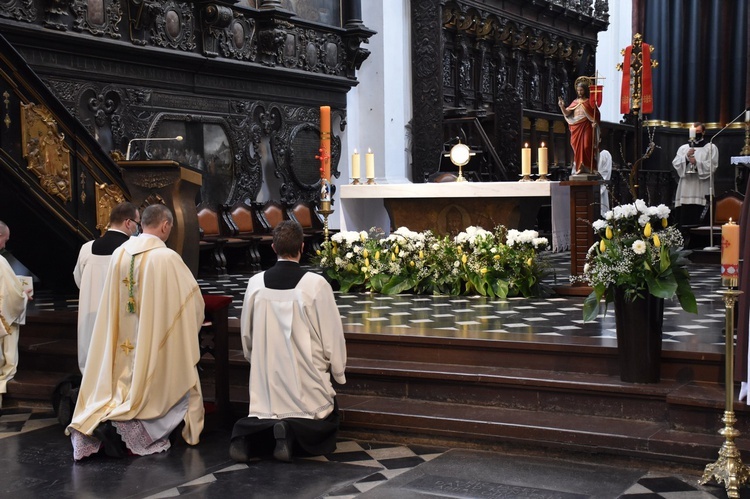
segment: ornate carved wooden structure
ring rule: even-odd
[[[181,142],[157,141],[132,143],[133,160],[174,160],[203,172],[201,199],[217,205],[256,200],[260,195],[288,203],[317,199],[319,178],[317,161],[319,105],[331,105],[334,124],[343,132],[346,122],[346,93],[356,83],[355,72],[370,53],[362,46],[374,32],[362,25],[360,0],[315,1],[328,8],[311,9],[309,0],[283,2],[294,10],[285,10],[279,0],[12,0],[0,2],[0,27],[4,73],[0,90],[4,133],[0,138],[6,154],[0,162],[0,184],[6,184],[7,192],[30,197],[29,184],[55,216],[19,212],[4,216],[14,230],[14,248],[20,253],[27,249],[17,236],[19,225],[36,226],[41,234],[57,219],[65,222],[54,227],[68,248],[63,265],[73,264],[68,254],[101,230],[102,213],[120,196],[130,198],[115,163],[106,156],[109,151],[125,151],[132,138],[184,136]],[[52,125],[38,118],[21,151],[20,104],[52,109]],[[339,177],[340,138],[335,137],[332,146],[332,175]],[[44,181],[38,188],[31,184],[30,171]],[[52,90],[51,104],[40,101]],[[55,162],[42,156],[54,152]],[[42,127],[51,133],[41,137]],[[94,156],[100,164],[91,166]]]
[[[445,127],[446,120],[458,117],[475,117],[476,121],[462,127],[462,133],[486,154],[493,147],[502,164],[494,164],[491,155],[480,155],[489,166],[479,166],[487,180],[511,180],[520,170],[520,152],[523,141],[537,128],[527,120],[545,120],[547,129],[552,130],[550,122],[561,119],[557,105],[558,95],[567,101],[572,98],[574,81],[577,76],[593,74],[597,33],[608,26],[608,3],[604,0],[514,0],[481,2],[476,0],[411,0],[413,44],[413,100],[414,104],[413,181],[423,181],[436,171],[436,160],[442,152],[444,143],[456,135],[455,128]],[[565,142],[559,137],[553,162],[566,163]],[[481,138],[485,134],[489,143]]]

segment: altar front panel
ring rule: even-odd
[[[535,229],[540,206],[550,203],[550,182],[496,182],[474,183],[463,183],[352,185],[341,186],[342,230],[368,230],[372,227],[379,227],[386,231],[403,226],[415,231],[432,230],[439,234],[454,235],[471,225],[480,226],[489,229],[501,224],[509,228],[522,229]]]

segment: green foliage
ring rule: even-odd
[[[614,288],[621,288],[625,293],[626,299],[631,300],[649,294],[659,298],[671,299],[677,297],[683,309],[697,314],[697,305],[686,266],[688,262],[686,256],[689,252],[682,249],[684,239],[676,228],[667,224],[669,209],[665,206],[649,207],[641,199],[632,204],[618,206],[606,214],[605,219],[596,221],[592,226],[601,239],[588,250],[583,276],[574,276],[572,280],[589,284],[594,289],[584,302],[583,315],[585,321],[593,320],[598,316],[600,303],[603,299],[606,305],[614,300]]]
[[[380,232],[339,232],[323,245],[316,262],[329,277],[339,282],[342,292],[359,289],[386,294],[395,294],[407,292],[457,295],[464,294],[479,294],[495,298],[520,295],[528,297],[545,295],[547,290],[540,282],[547,265],[538,257],[537,252],[549,244],[534,231],[507,230],[501,225],[490,232],[478,227],[470,227],[453,238],[436,236],[430,231],[418,233],[402,227],[388,236]]]

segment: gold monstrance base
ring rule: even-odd
[[[703,474],[699,482],[702,485],[708,483],[711,479],[715,479],[717,483],[724,483],[728,497],[735,499],[740,497],[739,488],[747,482],[750,475],[750,469],[742,463],[740,452],[733,441],[741,434],[734,427],[736,420],[733,409],[734,395],[734,374],[733,370],[734,356],[733,350],[734,344],[734,304],[742,291],[728,289],[723,292],[725,305],[725,390],[726,394],[725,403],[725,411],[722,420],[725,424],[724,428],[720,430],[719,434],[726,438],[719,452],[719,457],[717,461],[706,466]]]

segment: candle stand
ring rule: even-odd
[[[733,408],[734,394],[734,374],[733,370],[734,356],[734,305],[738,296],[743,292],[729,288],[723,292],[723,298],[725,305],[725,391],[725,411],[722,420],[725,425],[723,429],[719,430],[719,434],[725,437],[725,441],[719,451],[719,457],[717,461],[707,465],[699,482],[702,485],[707,483],[714,478],[718,484],[724,482],[728,498],[740,498],[739,487],[745,484],[750,476],[750,469],[742,463],[740,452],[734,441],[741,433],[733,427],[736,421]],[[736,286],[736,278],[734,282]]]
[[[545,182],[549,181],[548,174],[546,173],[542,173],[536,181],[539,182]]]
[[[366,185],[376,185],[375,179],[373,178],[367,178]]]
[[[361,183],[359,178],[353,178],[351,184],[352,185],[360,185]]]
[[[318,211],[324,218],[324,241],[327,242],[329,241],[329,229],[328,218],[334,211],[331,206],[331,201],[321,201]]]
[[[530,175],[531,174],[524,174],[519,176],[523,177],[518,181],[521,182],[529,182],[533,181]]]

